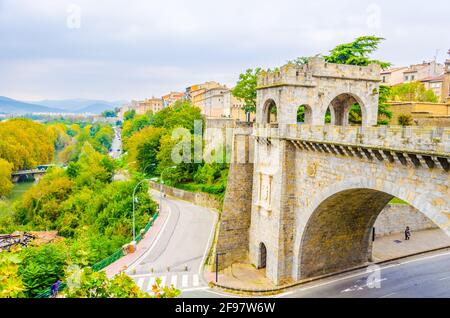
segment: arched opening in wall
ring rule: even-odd
[[[258,269],[265,269],[267,265],[267,251],[266,247],[264,243],[260,243],[259,252],[259,260]]]
[[[361,106],[357,103],[356,103],[352,105],[349,112],[349,123],[352,125],[361,125],[362,123],[362,117]]]
[[[311,124],[312,122],[312,110],[310,106],[308,105],[302,104],[297,110],[297,123],[302,124]]]
[[[326,112],[325,115],[325,124],[331,124],[332,120],[331,112],[330,107],[328,107]]]
[[[427,217],[425,211],[419,211],[402,201],[387,193],[371,189],[358,188],[339,192],[325,199],[312,213],[303,232],[299,252],[299,278],[303,279],[341,271],[373,261],[381,261],[422,252],[436,248],[450,245],[450,237]],[[411,240],[415,240],[414,244],[409,244],[405,236],[407,226],[411,232]]]
[[[276,124],[278,121],[277,116],[278,118],[278,112],[276,104],[274,100],[270,99],[267,101],[266,102],[264,108],[264,117],[265,123],[272,124]]]
[[[333,99],[328,107],[329,112],[330,116],[330,123],[333,125],[345,126],[351,124],[358,124],[362,123],[364,115],[363,106],[361,99],[354,95],[349,93],[345,93],[337,96]],[[325,122],[327,122],[327,115],[325,115]]]

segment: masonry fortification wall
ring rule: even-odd
[[[253,180],[253,150],[254,144],[252,136],[252,128],[235,128],[233,140],[233,148],[226,194],[224,200],[223,208],[218,236],[218,240],[216,248],[216,252],[222,254],[219,264],[221,269],[228,267],[234,262],[246,260],[248,256],[249,236],[249,231],[251,215]]]

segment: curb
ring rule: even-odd
[[[367,265],[380,265],[416,256],[450,249],[450,246],[425,251],[406,255],[401,257],[397,257],[392,259],[375,262],[367,263],[363,265],[351,268],[345,270],[311,278],[302,280],[292,284],[285,285],[278,287],[270,289],[249,289],[235,288],[215,283],[210,281],[209,286],[227,293],[236,294],[243,294],[252,296],[266,296],[279,294],[291,288],[300,286],[312,282],[331,277],[355,271],[356,270],[362,269],[367,267]]]

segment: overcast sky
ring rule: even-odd
[[[434,59],[436,52],[438,61],[444,61],[450,48],[450,0],[422,1],[378,1],[344,0],[338,1],[318,0],[310,1],[288,0],[229,0],[225,1],[201,0],[57,0],[0,0],[0,95],[25,100],[76,98],[94,98],[110,100],[135,99],[161,95],[170,91],[182,91],[191,84],[211,80],[233,86],[240,72],[248,68],[278,66],[293,58],[327,52],[337,44],[348,42],[361,35],[377,35],[387,38],[374,57],[400,65],[405,65]]]

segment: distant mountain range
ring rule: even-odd
[[[47,100],[32,102],[26,102],[20,101],[6,97],[0,95],[0,113],[13,114],[40,113],[86,113],[99,114],[106,110],[111,110],[117,107],[119,107],[126,103],[126,101],[114,101],[112,102],[99,100],[79,99],[57,100]]]

